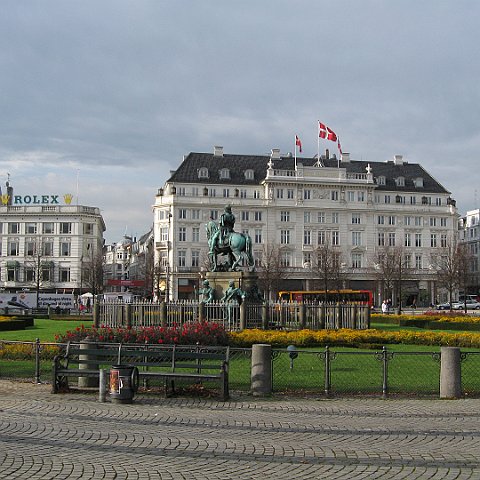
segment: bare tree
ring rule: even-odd
[[[26,284],[32,286],[36,294],[36,305],[38,308],[40,291],[44,288],[48,288],[51,284],[53,280],[53,262],[50,260],[50,256],[45,255],[41,238],[39,237],[34,239],[26,239],[25,250],[24,275]]]
[[[316,248],[312,257],[312,263],[311,268],[315,283],[319,288],[325,292],[325,301],[327,301],[328,295],[328,290],[337,290],[341,288],[343,279],[342,270],[342,256],[340,250],[337,246],[333,246],[327,242]]]
[[[436,258],[435,265],[437,272],[437,277],[439,285],[448,291],[449,301],[451,307],[454,296],[454,292],[458,289],[462,289],[466,294],[466,290],[472,278],[471,268],[472,260],[472,256],[466,245],[458,243],[456,238],[447,244]]]
[[[87,245],[86,251],[82,257],[81,270],[81,279],[80,292],[81,294],[84,288],[88,289],[95,296],[103,292],[104,276],[104,263],[105,261],[101,249],[95,249],[90,246],[92,245]]]
[[[396,294],[397,300],[396,304],[398,315],[402,310],[402,286],[411,268],[408,258],[409,252],[402,246],[387,246],[380,249],[376,252],[374,261],[376,274],[379,281],[383,286],[383,295],[393,299]]]
[[[288,268],[283,260],[284,253],[284,249],[274,244],[268,244],[263,246],[260,256],[258,260],[259,265],[258,272],[260,289],[264,292],[265,299],[271,299],[273,294],[279,291],[282,280],[287,277]]]

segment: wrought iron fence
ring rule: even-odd
[[[323,396],[366,395],[388,396],[395,395],[434,396],[439,394],[440,363],[441,353],[437,350],[418,352],[398,352],[385,348],[375,351],[362,351],[327,347],[323,349],[305,350],[272,349],[272,384],[274,393],[311,394]],[[0,341],[0,378],[24,381],[47,383],[51,381],[53,357],[66,345],[51,343]],[[230,348],[229,381],[231,391],[249,392],[251,383],[251,348]],[[462,385],[464,396],[480,397],[480,351],[464,351],[461,355]]]
[[[225,304],[218,302],[204,304],[194,301],[183,301],[163,303],[147,302],[126,303],[109,301],[96,304],[94,311],[94,324],[113,327],[128,326],[139,327],[160,325],[165,326],[177,325],[193,321],[214,321],[224,325],[227,330],[232,331],[241,330],[245,328],[255,328],[296,330],[306,328],[314,330],[347,328],[358,329],[365,329],[370,327],[370,308],[365,305],[331,304],[309,304],[281,302],[277,303],[255,304],[245,303],[241,305],[234,303]]]

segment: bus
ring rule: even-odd
[[[279,301],[305,303],[338,303],[359,304],[373,306],[373,295],[371,291],[367,290],[362,290],[343,289],[339,290],[316,290],[304,291],[300,290],[294,291],[279,291]]]

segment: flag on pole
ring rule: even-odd
[[[302,143],[300,139],[296,134],[295,136],[295,144],[296,148],[298,145],[299,149],[299,152],[302,153]]]
[[[322,138],[333,141],[337,141],[337,136],[334,131],[319,121],[318,123],[319,127],[319,137]]]

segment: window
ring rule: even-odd
[[[246,169],[248,170],[245,170],[244,175],[246,180],[253,180],[254,178],[254,170],[250,169]]]
[[[353,191],[347,191],[347,200],[350,202],[354,202],[355,198],[355,192]]]
[[[59,281],[62,282],[70,282],[70,268],[66,267],[61,267],[59,270]]]
[[[332,190],[331,193],[331,200],[334,201],[338,201],[339,197],[339,193],[338,190]]]
[[[176,192],[177,195],[180,196],[186,196],[186,188],[184,187],[177,187]]]
[[[396,234],[393,232],[389,232],[388,235],[388,244],[390,247],[394,247],[396,243]]]
[[[216,197],[216,189],[212,187],[211,187],[208,192],[210,197]]]
[[[447,246],[447,235],[445,234],[441,234],[440,241],[441,248],[446,248]]]
[[[36,234],[37,232],[37,224],[35,223],[26,223],[26,227],[25,232],[27,234]]]
[[[430,227],[436,227],[437,223],[437,221],[436,217],[430,217],[429,221]]]
[[[258,244],[262,243],[262,229],[255,229],[255,243],[259,243]]]
[[[322,230],[321,230],[319,231],[318,232],[318,245],[325,245],[326,241],[326,232]]]
[[[395,180],[396,185],[399,187],[401,187],[405,186],[405,178],[403,177],[397,177]]]
[[[70,242],[64,240],[60,242],[60,256],[70,256],[71,254],[71,246]]]
[[[241,220],[244,221],[249,221],[249,211],[241,211]]]
[[[186,227],[179,227],[178,240],[178,241],[183,242],[187,241],[186,240]]]
[[[447,218],[445,217],[441,217],[440,220],[440,226],[443,227],[447,227]]]
[[[311,198],[311,190],[309,189],[305,189],[303,193],[303,196],[304,200],[310,200]]]
[[[230,179],[230,173],[229,169],[225,168],[224,168],[219,171],[219,175],[220,179]]]
[[[434,233],[433,232],[430,236],[430,245],[432,248],[436,248],[437,246],[437,235]]]
[[[45,256],[53,256],[53,240],[51,239],[44,239],[42,248],[44,257]]]
[[[415,256],[415,268],[418,269],[422,269],[423,267],[422,259],[422,255],[418,254],[416,255]]]
[[[311,264],[312,260],[312,257],[311,252],[304,252],[303,257],[303,263],[306,264]]]
[[[192,196],[196,197],[199,196],[199,188],[197,187],[192,187]]]
[[[223,191],[223,196],[224,198],[228,198],[230,195],[230,190],[228,188],[224,188]]]
[[[276,198],[279,199],[283,199],[284,195],[284,190],[279,188],[277,188],[276,191]]]
[[[410,226],[412,223],[412,217],[410,216],[405,216],[404,218],[404,222],[405,226]]]
[[[211,210],[210,213],[210,217],[211,219],[216,221],[218,218],[218,211],[216,210]]]
[[[193,209],[191,212],[191,216],[192,220],[199,220],[200,218],[200,210],[198,209]]]
[[[254,214],[254,220],[257,221],[262,221],[262,212],[260,211],[255,211]]]
[[[410,203],[411,205],[415,205],[416,203],[416,196],[410,196]]]
[[[182,208],[180,209],[179,210],[179,219],[186,219],[187,217],[187,210],[183,208]]]
[[[193,227],[192,230],[192,242],[197,242],[198,244],[199,240],[200,232],[200,228],[198,227]]]
[[[322,224],[326,222],[326,216],[325,212],[318,212],[317,222]]]
[[[304,230],[304,239],[303,244],[306,245],[311,245],[312,241],[311,243],[312,234],[311,230]]]
[[[378,246],[385,246],[385,236],[384,232],[379,232],[378,235],[378,240],[377,242]]]
[[[437,206],[441,206],[442,204],[442,198],[438,197],[436,198],[435,199],[435,205]]]
[[[203,167],[198,170],[198,178],[209,178],[209,173],[207,168],[205,167]]]
[[[185,267],[186,265],[186,251],[182,250],[178,251],[178,266],[181,267]]]
[[[360,202],[364,202],[365,200],[365,192],[363,191],[358,191],[357,194],[357,201]]]
[[[191,266],[194,267],[199,267],[200,261],[200,251],[196,250],[192,250],[191,259]]]
[[[280,221],[283,222],[289,222],[290,220],[290,212],[288,211],[281,211],[280,214]]]
[[[388,216],[388,224],[391,225],[395,225],[396,223],[396,217],[394,216]]]
[[[247,190],[245,189],[240,189],[240,198],[247,198]]]
[[[294,199],[294,190],[292,189],[287,189],[287,199]]]
[[[25,243],[25,255],[28,256],[34,256],[36,253],[36,244],[35,240],[29,239],[27,239]]]
[[[422,245],[422,237],[420,233],[416,233],[415,236],[415,247],[421,247]]]
[[[404,242],[404,246],[409,247],[411,246],[411,234],[409,233],[405,233],[405,238],[404,236],[405,241]]]
[[[362,243],[362,237],[361,232],[354,232],[356,231],[352,232],[352,245],[355,246],[360,246]]]
[[[386,204],[390,204],[391,202],[391,196],[389,195],[385,195],[384,198],[384,203]]]
[[[18,281],[18,270],[19,272],[18,266],[7,266],[7,281],[14,282]]]
[[[19,254],[19,242],[17,239],[13,239],[8,241],[7,250],[7,255],[12,256],[18,256]]]
[[[417,216],[413,218],[415,219],[414,220],[415,226],[421,226],[423,225],[422,218],[423,217]]]
[[[25,270],[25,281],[28,282],[34,282],[35,280],[35,269],[31,267],[26,267]]]
[[[312,212],[306,211],[304,213],[304,223],[307,224],[311,223],[311,213]]]
[[[378,215],[377,218],[377,223],[380,225],[384,225],[385,223],[385,219],[384,215]]]
[[[281,263],[282,267],[290,267],[292,263],[292,256],[291,252],[287,251],[281,253]]]
[[[339,213],[332,213],[332,217],[331,217],[333,225],[334,224],[338,224],[339,222]]]
[[[340,245],[340,238],[339,231],[333,230],[331,233],[331,242],[332,246],[336,246]]]
[[[256,199],[260,199],[260,191],[258,190],[254,190],[253,194],[253,198]]]
[[[63,222],[61,223],[60,224],[60,234],[71,234],[72,232],[72,224],[69,222]]]
[[[8,223],[8,233],[11,234],[19,234],[20,232],[20,224],[18,223]]]
[[[384,176],[381,176],[377,177],[377,184],[380,185],[385,185],[386,183],[386,177]]]
[[[406,269],[410,269],[412,264],[412,258],[411,254],[406,254],[404,257],[404,266]]]
[[[353,214],[352,215],[352,224],[360,224],[361,222],[361,218],[360,214],[355,213]]]
[[[166,226],[162,226],[160,230],[160,238],[162,242],[167,242],[168,240],[168,227]]]
[[[290,230],[281,230],[280,235],[280,243],[283,244],[289,244],[290,242]]]
[[[83,230],[85,235],[92,235],[94,230],[94,224],[92,223],[85,223],[83,226]]]
[[[362,254],[358,253],[352,253],[352,268],[362,268]]]

